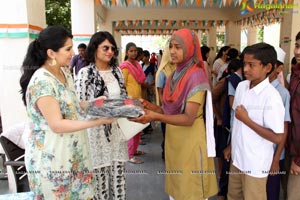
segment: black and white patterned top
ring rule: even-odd
[[[85,101],[92,100],[98,97],[103,96],[109,97],[107,86],[104,81],[100,74],[99,70],[96,67],[93,63],[88,66],[84,68],[81,69],[78,73],[78,75],[75,81],[75,85],[80,101]],[[123,75],[120,69],[116,66],[111,66],[111,72],[118,82],[119,83],[120,91],[120,97],[126,97],[127,95],[126,89],[125,87]]]
[[[111,99],[116,98],[127,97],[127,93],[125,87],[123,75],[120,69],[116,66],[111,66],[111,70],[107,71],[99,71],[93,63],[88,66],[80,70],[75,81],[75,87],[80,101],[87,101],[95,99],[101,96],[105,96]],[[127,161],[128,159],[127,142],[124,138],[122,133],[118,127],[116,122],[108,125],[103,125],[96,127],[88,129],[88,133],[90,144],[90,149],[92,160],[93,167],[96,168],[106,166],[110,166],[113,161]]]

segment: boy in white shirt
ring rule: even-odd
[[[273,47],[265,43],[259,43],[249,47],[245,50],[244,61],[244,73],[247,80],[240,82],[237,88],[234,102],[232,107],[235,111],[235,115],[233,125],[231,145],[232,151],[232,162],[230,169],[228,195],[228,200],[238,200],[242,199],[247,200],[266,200],[266,184],[267,178],[271,165],[274,152],[273,143],[279,144],[282,139],[282,134],[284,131],[284,107],[280,95],[273,86],[269,83],[268,75],[273,71],[277,60],[276,51]]]

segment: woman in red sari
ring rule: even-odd
[[[176,70],[168,79],[163,94],[163,103],[162,108],[156,106],[146,101],[142,101],[145,107],[146,114],[134,120],[138,122],[145,123],[151,121],[160,121],[166,123],[165,159],[166,163],[166,192],[170,195],[170,199],[181,200],[198,200],[207,198],[217,193],[217,185],[213,158],[215,155],[213,131],[211,92],[200,50],[200,44],[197,35],[193,32],[187,29],[181,29],[173,33],[169,45],[171,59],[176,65]]]

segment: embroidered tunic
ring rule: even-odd
[[[77,93],[81,101],[92,100],[100,96],[105,96],[109,98],[119,98],[127,95],[124,84],[124,80],[121,71],[116,66],[112,66],[110,71],[99,71],[93,63],[87,67],[83,68],[79,71],[77,79],[75,83]],[[104,125],[88,129],[88,133],[90,144],[91,154],[92,160],[92,164],[94,168],[98,168],[106,166],[111,166],[113,161],[120,161],[125,162],[128,160],[127,145],[127,141],[125,140],[123,135],[118,127],[116,121],[108,127]]]

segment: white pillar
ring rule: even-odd
[[[5,5],[0,6],[0,92],[0,105],[3,129],[4,131],[14,124],[28,120],[25,107],[21,99],[19,81],[21,74],[21,66],[24,58],[27,51],[28,45],[38,34],[46,24],[45,15],[45,0],[27,0],[23,1],[17,0],[10,0],[5,2]],[[8,167],[8,177],[10,194],[16,192],[15,186],[11,169]]]
[[[21,99],[19,81],[21,73],[20,72],[21,66],[27,50],[28,45],[38,34],[43,27],[45,27],[45,4],[44,0],[29,0],[23,1],[15,0],[11,0],[6,2],[5,6],[0,6],[0,75],[0,85],[1,89],[0,98],[0,104],[3,128],[5,130],[10,126],[16,123],[24,121],[27,117],[26,111]]]
[[[217,48],[216,39],[216,27],[210,27],[208,31],[207,32],[207,46],[210,47],[211,51],[210,49],[209,60],[209,61],[211,67],[213,63],[212,63],[216,56],[216,49],[217,51],[216,46]]]
[[[103,20],[102,22],[101,20],[99,27],[101,31],[107,31],[111,33],[111,34],[115,34],[112,32],[114,32],[113,25],[112,26],[112,21],[108,20]]]
[[[284,76],[286,79],[286,75],[290,72],[291,63],[290,65],[292,59],[294,56],[293,49],[294,51],[295,38],[300,29],[299,24],[300,26],[299,9],[293,8],[295,9],[290,9],[289,8],[288,13],[283,14],[283,19],[281,23],[280,40],[280,45],[282,49],[286,52],[286,57],[284,65],[285,67],[284,72]]]
[[[92,35],[96,32],[96,28],[95,19],[96,18],[95,11],[95,7],[94,0],[71,0],[71,15],[72,31],[73,37],[73,48],[76,54],[78,52],[77,48],[78,44],[83,43],[88,44],[89,41]]]
[[[111,18],[109,21],[107,16],[109,13],[106,8],[105,8],[99,4],[95,7],[96,9],[96,18],[97,30],[100,31],[105,31],[110,32],[113,36],[114,34],[114,27],[113,29]]]
[[[226,35],[225,33],[226,41],[226,45],[231,46],[229,47],[235,48],[239,50],[241,45],[241,25],[236,24],[231,21],[229,21],[229,22],[225,27]]]
[[[121,37],[121,33],[119,32],[113,31],[112,34],[113,35],[119,49],[118,61],[120,65],[121,62],[122,64],[122,48]]]
[[[257,43],[257,28],[255,27],[249,27],[251,26],[247,27],[247,35],[248,33],[247,37],[248,35],[247,40],[247,45],[250,46],[248,45],[252,45],[256,43]]]

